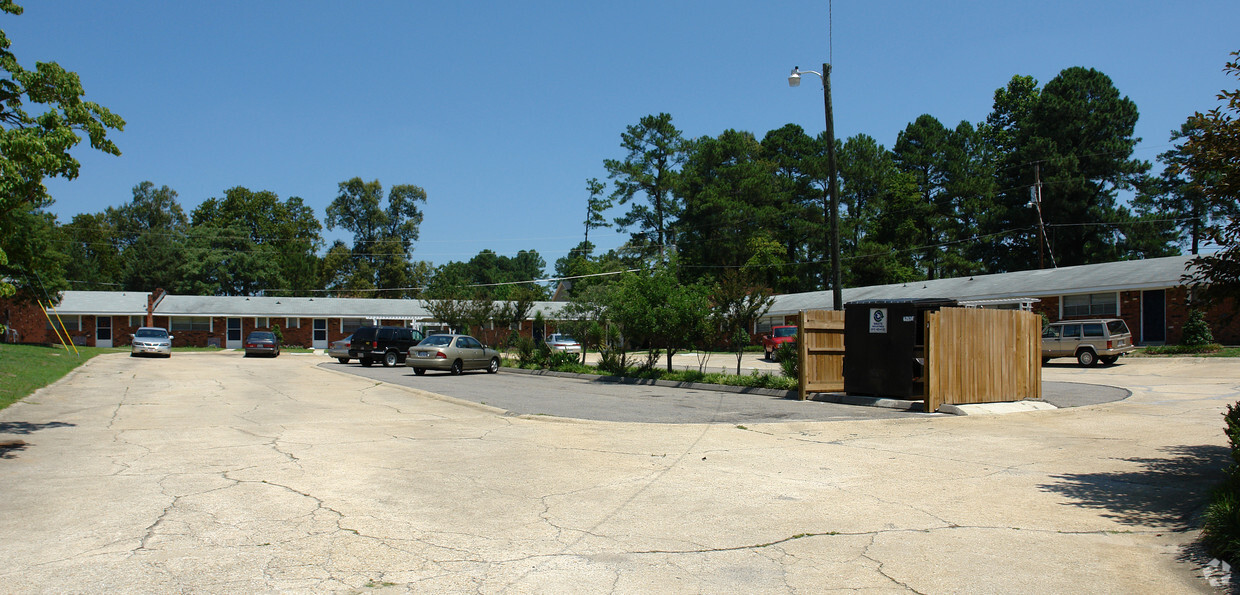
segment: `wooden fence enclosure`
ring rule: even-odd
[[[800,358],[799,389],[800,400],[806,400],[809,392],[825,392],[842,391],[844,387],[843,369],[844,347],[844,312],[825,310],[800,311],[797,341]]]
[[[927,346],[925,411],[934,412],[943,404],[999,402],[1041,398],[1041,319],[1039,315],[1025,311],[972,308],[944,308],[927,314]]]
[[[1027,311],[948,307],[926,313],[924,357],[924,411],[933,412],[945,404],[985,403],[1041,398],[1041,317]],[[805,400],[810,392],[838,392],[844,390],[843,361],[845,352],[844,311],[809,310],[800,312],[798,346],[800,357],[800,399]]]

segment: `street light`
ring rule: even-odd
[[[838,212],[838,196],[836,162],[830,78],[831,64],[823,63],[822,72],[800,70],[794,66],[788,78],[789,87],[799,87],[802,74],[813,74],[819,76],[823,82],[825,119],[826,123],[825,134],[827,138],[828,168],[829,179],[827,196],[824,202],[824,217],[830,221],[827,242],[830,246],[831,256],[831,280],[833,295],[833,310],[843,310],[841,279]]]

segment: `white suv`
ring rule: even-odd
[[[1131,333],[1123,319],[1093,319],[1091,320],[1073,320],[1051,323],[1044,329],[1042,341],[1042,359],[1044,364],[1049,360],[1056,357],[1075,357],[1081,366],[1093,366],[1099,361],[1108,365],[1115,363],[1119,357],[1134,350]]]

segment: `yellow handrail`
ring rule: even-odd
[[[36,300],[41,309],[45,314],[51,327],[56,334],[58,339],[67,352],[69,349],[65,340],[65,338],[60,334],[62,329],[58,328],[56,322],[52,320],[51,314],[49,314],[47,308],[43,306],[42,300]],[[67,336],[67,329],[64,334]]]

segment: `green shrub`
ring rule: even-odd
[[[283,345],[284,341],[281,328],[279,324],[275,324],[271,326],[271,331],[275,338],[277,345]]]
[[[1232,463],[1227,468],[1225,481],[1213,491],[1205,512],[1202,533],[1203,540],[1212,555],[1233,564],[1240,560],[1240,403],[1228,406],[1224,415],[1226,426],[1224,430],[1230,446]]]
[[[1141,353],[1148,355],[1177,355],[1206,354],[1215,353],[1223,350],[1223,346],[1216,343],[1191,346],[1187,345],[1175,345],[1149,346],[1142,348]]]
[[[796,343],[789,342],[779,345],[774,354],[776,359],[780,364],[783,375],[788,378],[799,378],[799,350]]]
[[[537,359],[535,343],[533,339],[529,337],[519,337],[515,345],[517,352],[517,359],[520,367],[525,367],[530,364],[535,363]]]
[[[563,351],[549,351],[547,359],[547,368],[560,371],[571,371],[566,368],[580,366],[577,354]]]
[[[1214,338],[1202,312],[1196,308],[1190,311],[1187,321],[1182,328],[1183,333],[1182,335],[1181,344],[1187,346],[1200,346],[1209,345],[1214,343]]]

